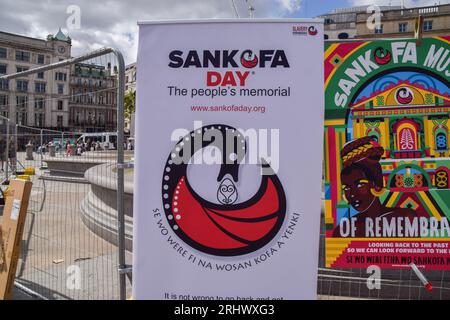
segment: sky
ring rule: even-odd
[[[0,0],[0,31],[13,33],[45,39],[48,34],[55,34],[59,28],[72,38],[72,55],[76,56],[106,46],[111,46],[123,51],[127,64],[136,60],[138,42],[137,35],[138,28],[137,21],[149,20],[223,18],[236,18],[236,13],[232,5],[233,0],[58,0]],[[438,1],[432,0],[305,0],[234,0],[237,13],[240,17],[248,17],[248,2],[255,7],[254,18],[298,18],[313,17],[330,12],[337,7],[345,7],[370,4],[387,5],[399,5],[403,3],[408,7],[432,5],[438,2],[448,4],[450,0]]]

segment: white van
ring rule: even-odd
[[[104,150],[112,150],[116,149],[117,145],[117,133],[115,132],[106,132],[102,133],[87,133],[83,134],[80,138],[77,139],[77,143],[82,143],[84,144],[88,142],[88,141],[92,142],[96,142],[100,144],[100,148]]]

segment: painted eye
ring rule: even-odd
[[[357,188],[361,188],[365,186],[367,184],[363,182],[359,182],[357,185]]]

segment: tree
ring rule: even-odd
[[[131,114],[135,113],[136,107],[136,92],[134,91],[130,91],[126,93],[124,99],[124,111],[125,119],[131,120]]]

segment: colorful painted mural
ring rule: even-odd
[[[375,264],[387,268],[401,268],[413,263],[429,269],[450,269],[449,227],[450,213],[450,144],[448,140],[450,132],[450,37],[425,38],[419,46],[414,39],[335,43],[327,45],[325,52],[325,208],[327,267],[363,267]]]

